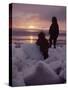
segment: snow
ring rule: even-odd
[[[30,59],[44,60],[43,59],[43,57],[40,52],[39,47],[35,44],[24,44],[22,47],[22,49],[28,57]]]
[[[24,80],[27,86],[28,85],[37,85],[50,84],[60,83],[60,79],[57,75],[49,66],[50,65],[48,65],[42,61],[39,61],[37,65],[36,67],[35,65],[35,70],[31,72],[33,73],[29,73],[31,74],[27,76]]]
[[[49,84],[63,83],[61,82],[64,82],[66,79],[66,49],[64,48],[67,48],[63,45],[62,47],[58,46],[57,47],[56,49],[52,48],[49,48],[49,57],[45,60],[44,60],[42,55],[40,51],[38,46],[35,44],[22,44],[18,47],[14,44],[12,44],[12,85],[14,86],[18,86],[33,85]]]

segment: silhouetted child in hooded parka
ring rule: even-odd
[[[52,42],[53,40],[53,44],[54,48],[56,48],[56,44],[59,33],[59,27],[57,22],[57,18],[56,17],[52,17],[52,23],[49,30],[50,38],[49,37],[50,47],[52,46]]]
[[[40,32],[38,35],[38,39],[36,43],[40,48],[40,50],[44,58],[44,59],[48,58],[48,51],[49,45],[48,41],[45,37],[45,33],[44,32]]]

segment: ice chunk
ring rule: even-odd
[[[32,59],[43,60],[43,57],[38,46],[35,44],[23,44],[22,47],[23,50],[30,59]]]
[[[60,79],[58,75],[50,68],[48,64],[46,64],[42,61],[40,61],[35,68],[35,69],[34,73],[32,70],[33,73],[26,77],[25,77],[24,81],[25,80],[26,85],[36,85],[49,84],[53,84],[60,83]]]

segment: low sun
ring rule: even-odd
[[[32,29],[36,27],[32,26],[34,25],[30,25],[28,28]]]

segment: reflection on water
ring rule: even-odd
[[[15,43],[35,43],[38,37],[36,36],[13,36],[12,38],[12,42]],[[65,44],[66,42],[66,36],[59,36],[58,39],[58,43],[62,43]],[[49,37],[47,36],[46,37],[49,41]]]
[[[33,43],[33,36],[30,36],[30,43]]]
[[[18,30],[17,31],[13,31],[12,36],[12,42],[15,43],[35,43],[38,38],[38,34],[39,34],[38,30],[36,31],[35,29],[35,32],[29,32],[29,30],[25,31],[26,30],[22,31]],[[58,42],[60,42],[63,43],[61,42],[65,43],[66,41],[66,33],[64,32],[60,32],[58,39]],[[49,35],[47,30],[45,33],[46,35],[46,37],[49,41]],[[33,30],[32,29],[32,31],[33,31]]]
[[[37,37],[31,36],[26,36],[22,37],[13,37],[12,40],[13,43],[17,42],[18,43],[35,43],[37,39]]]

